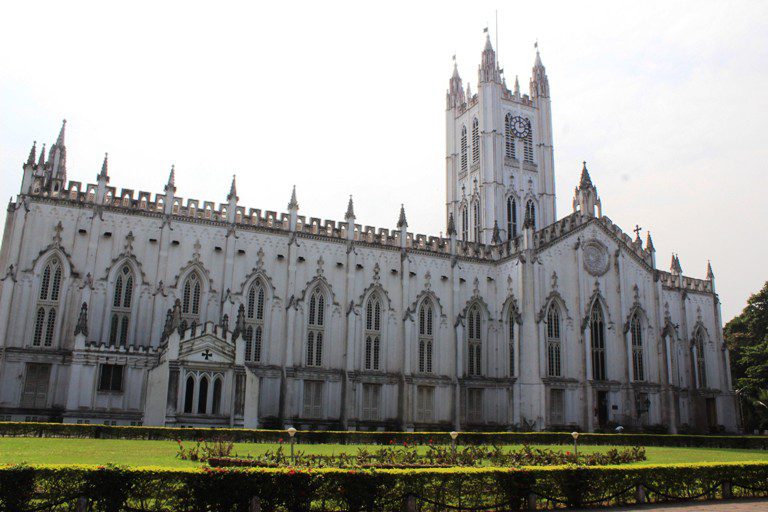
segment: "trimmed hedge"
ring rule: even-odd
[[[715,463],[622,467],[557,467],[429,469],[358,471],[326,469],[300,471],[292,469],[196,469],[128,468],[78,465],[13,466],[0,467],[0,510],[18,512],[76,510],[76,504],[95,512],[142,511],[248,511],[255,498],[259,498],[260,510],[298,512],[319,511],[409,511],[409,501],[430,509],[486,510],[490,511],[527,509],[533,504],[542,508],[556,504],[570,507],[627,504],[648,501],[711,499],[727,497],[755,497],[768,495],[768,462],[713,464]]]
[[[41,437],[164,440],[208,440],[221,439],[237,442],[252,442],[275,443],[281,439],[288,440],[284,430],[265,430],[113,426],[90,424],[41,423],[23,422],[0,422],[0,437]],[[722,436],[700,435],[636,434],[611,434],[581,433],[578,441],[580,445],[615,445],[749,449],[768,450],[768,436]],[[298,442],[306,444],[413,444],[450,444],[450,438],[446,432],[380,432],[358,431],[302,431],[297,434]],[[491,444],[498,445],[521,444],[535,445],[542,444],[573,444],[571,433],[561,432],[462,432],[458,439],[458,444]]]

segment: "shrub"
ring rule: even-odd
[[[450,468],[397,470],[299,469],[236,469],[214,468],[199,469],[127,468],[74,465],[16,466],[0,467],[0,510],[21,511],[41,510],[54,511],[73,510],[78,497],[87,496],[92,510],[103,511],[130,510],[139,512],[169,510],[184,512],[201,511],[247,511],[252,498],[259,497],[263,511],[299,512],[311,510],[343,511],[402,511],[405,497],[412,494],[421,503],[436,509],[523,510],[532,495],[541,506],[560,504],[574,507],[598,504],[626,504],[635,502],[637,485],[644,486],[650,502],[674,499],[719,498],[733,494],[738,497],[768,495],[768,463],[714,463],[621,467],[588,467],[570,466],[510,468]]]

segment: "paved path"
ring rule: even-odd
[[[723,500],[703,502],[668,504],[652,504],[640,506],[614,508],[592,509],[596,512],[599,511],[603,512],[636,511],[661,512],[760,512],[764,511],[768,512],[768,499],[750,499],[748,500]]]

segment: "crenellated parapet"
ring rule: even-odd
[[[712,282],[709,280],[700,279],[684,276],[680,276],[664,271],[659,271],[659,279],[664,287],[669,289],[703,293],[713,293]]]

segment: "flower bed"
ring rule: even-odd
[[[229,456],[232,450],[227,450],[223,456],[207,456],[208,464],[215,467],[285,467],[289,466],[309,468],[367,468],[474,467],[481,466],[504,467],[572,465],[590,466],[622,464],[646,460],[645,449],[638,447],[619,450],[611,448],[604,453],[579,454],[548,449],[539,449],[526,446],[518,450],[508,450],[495,446],[488,447],[471,445],[454,450],[448,447],[431,445],[424,451],[415,446],[388,446],[370,450],[361,448],[354,454],[341,453],[336,455],[309,455],[297,450],[293,458],[285,452],[282,446],[273,451],[268,451],[256,457],[245,457]],[[211,453],[212,449],[204,452]]]
[[[199,469],[126,468],[71,465],[59,466],[0,466],[0,509],[22,512],[75,510],[77,502],[90,510],[103,512],[134,511],[245,511],[257,503],[263,512],[354,511],[398,512],[415,508],[473,510],[480,511],[523,510],[534,504],[540,507],[630,504],[645,500],[656,501],[768,496],[768,462],[750,463],[688,464],[624,467],[593,466],[589,467],[563,466],[512,469],[484,468],[361,470],[335,469],[300,470],[296,469],[215,468]]]

